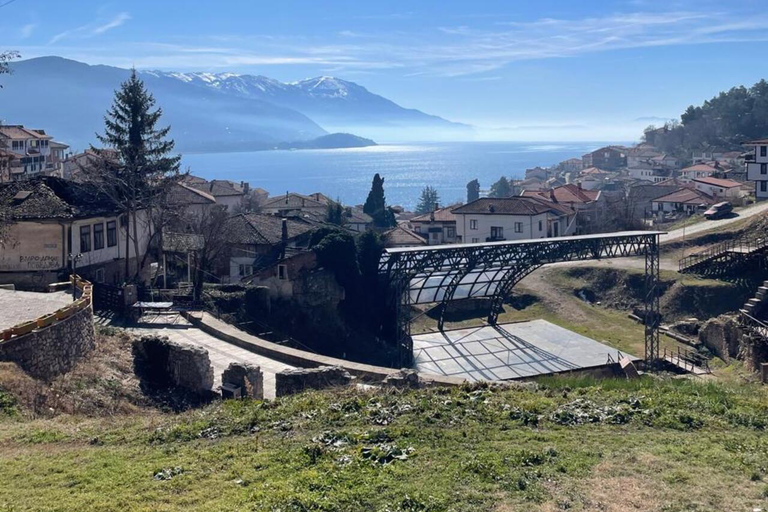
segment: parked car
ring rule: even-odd
[[[714,205],[703,213],[706,219],[711,220],[720,219],[725,217],[731,213],[733,209],[732,205],[728,202],[722,202]]]

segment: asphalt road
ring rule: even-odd
[[[738,215],[728,218],[716,220],[707,220],[682,228],[673,230],[659,238],[662,244],[663,243],[681,239],[685,236],[687,238],[693,235],[708,231],[712,229],[731,224],[740,220],[768,212],[768,201],[757,203],[736,211]]]

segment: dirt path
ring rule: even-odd
[[[521,281],[516,288],[517,291],[530,293],[539,297],[547,309],[568,321],[575,322],[585,322],[588,318],[586,312],[574,300],[572,296],[555,287],[549,278],[550,272],[558,265],[562,266],[575,263],[576,262],[570,262],[566,264],[555,264],[544,267],[535,271]]]

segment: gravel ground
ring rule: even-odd
[[[0,330],[5,329],[26,321],[33,320],[43,315],[51,313],[72,302],[72,296],[65,292],[44,293],[4,290],[0,289]]]

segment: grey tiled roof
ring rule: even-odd
[[[66,180],[54,177],[37,177],[29,180],[0,184],[0,204],[10,207],[12,218],[18,220],[29,220],[81,218],[102,215],[113,215],[119,213],[117,205],[105,194],[99,191],[95,186]]]

